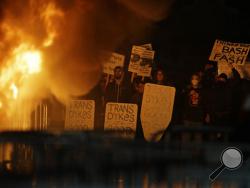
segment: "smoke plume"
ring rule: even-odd
[[[51,93],[57,97],[60,101],[65,102],[73,95],[82,95],[88,92],[98,82],[102,69],[102,59],[101,54],[103,50],[113,51],[125,38],[133,33],[143,33],[145,27],[156,21],[158,21],[166,16],[170,6],[173,0],[162,0],[158,1],[152,0],[72,0],[5,0],[0,2],[0,82],[1,95],[3,99],[9,101],[9,86],[14,82],[19,90],[19,99],[24,100],[37,101]],[[18,64],[13,65],[13,61],[16,61],[20,51],[27,55],[26,51],[34,53],[41,52],[42,64],[41,72],[36,74],[24,75],[27,71],[20,71]],[[6,106],[11,105],[6,102]]]

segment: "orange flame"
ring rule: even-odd
[[[54,3],[49,3],[45,9],[46,10],[42,12],[41,17],[44,21],[46,26],[46,28],[48,35],[47,40],[46,38],[43,44],[44,47],[48,47],[52,45],[54,41],[58,34],[56,27],[56,22],[57,18],[63,18],[64,14],[61,10],[56,7]]]
[[[35,76],[43,73],[43,58],[44,50],[50,46],[53,45],[54,41],[58,35],[57,20],[63,18],[64,14],[53,2],[40,2],[41,6],[36,1],[30,0],[29,2],[32,9],[28,14],[28,18],[27,22],[31,22],[31,25],[37,21],[39,26],[45,31],[45,35],[39,36],[39,32],[29,33],[30,28],[25,25],[18,25],[17,21],[8,15],[3,21],[0,26],[0,28],[4,33],[4,40],[0,41],[0,54],[3,54],[0,60],[1,61],[0,78],[0,110],[5,111],[10,120],[13,117],[17,119],[17,108],[22,108],[20,101],[24,101],[24,94],[31,93],[30,83],[35,81]],[[32,109],[28,110],[30,114]],[[32,18],[32,14],[36,15]],[[1,123],[1,116],[0,121]]]

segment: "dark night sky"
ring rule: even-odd
[[[136,41],[140,44],[149,42],[153,42],[153,47],[156,51],[156,62],[162,66],[166,71],[170,78],[178,82],[187,81],[191,74],[201,69],[208,60],[214,41],[218,39],[234,42],[250,43],[250,22],[249,9],[247,5],[247,0],[239,0],[235,1],[231,0],[176,0],[176,1],[168,17],[159,23],[155,24],[153,31],[150,36],[143,41]],[[135,41],[131,41],[127,48],[131,48]]]
[[[168,18],[157,25],[155,31],[152,36],[154,47],[157,51],[157,58],[161,65],[162,63],[167,72],[172,73],[175,78],[185,73],[185,76],[188,76],[194,72],[202,68],[203,64],[207,62],[215,39],[219,39],[234,42],[250,43],[250,18],[246,7],[246,1],[216,0],[178,0],[174,6],[172,11]]]
[[[156,63],[161,65],[166,71],[170,78],[177,81],[180,80],[187,80],[191,74],[201,69],[208,60],[214,41],[218,39],[234,42],[250,43],[250,21],[248,0],[176,0],[167,18],[158,23],[155,23],[151,29],[151,34],[142,39],[138,36],[128,37],[117,51],[126,55],[127,63],[129,60],[131,47],[135,44],[152,43],[153,47],[156,52]],[[2,6],[4,1],[0,0],[0,11]]]

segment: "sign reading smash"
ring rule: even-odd
[[[217,61],[215,62],[225,61],[232,64],[239,64],[243,65],[245,62],[247,58],[250,48],[250,44],[246,44],[236,43],[227,42],[219,40],[216,40],[214,44],[212,52],[209,59],[211,61]]]
[[[66,109],[66,113],[65,126],[66,130],[93,130],[94,128],[94,118],[95,106],[95,102],[92,100],[73,100],[67,105]]]
[[[137,120],[137,112],[138,108],[136,104],[118,103],[107,103],[106,107],[105,120],[105,130],[114,130],[125,131],[125,134],[130,135],[132,135],[133,138],[135,135]]]

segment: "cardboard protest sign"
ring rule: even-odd
[[[65,129],[68,130],[93,130],[94,128],[94,118],[95,108],[95,104],[94,100],[73,100],[66,106],[66,110]]]
[[[122,132],[123,134],[122,136],[134,138],[135,136],[136,127],[137,121],[137,114],[138,108],[136,104],[120,103],[107,103],[106,107],[105,118],[105,130],[117,130]]]
[[[236,43],[227,42],[219,40],[216,40],[214,44],[213,49],[209,58],[210,61],[214,61],[218,62],[221,61],[225,61],[232,64],[239,64],[243,65],[245,62],[247,58],[250,48],[250,44],[246,44]]]
[[[149,77],[151,76],[152,66],[155,52],[153,50],[149,50],[145,48],[147,47],[137,46],[133,46],[131,54],[130,62],[128,71],[129,70],[131,72],[136,73],[140,76]]]
[[[175,95],[175,88],[173,87],[159,85],[153,84],[146,84],[145,86],[142,105],[141,112],[141,121],[145,139],[148,141],[159,141],[170,122],[172,117],[173,108]]]
[[[105,58],[103,66],[103,72],[110,75],[114,75],[114,68],[118,66],[119,66],[123,67],[124,65],[125,56],[117,53],[113,53],[109,54],[106,53],[105,56],[108,58]]]
[[[131,54],[130,61],[128,69],[128,71],[135,73],[138,73],[141,60],[142,60],[141,57],[144,52],[145,49],[146,51],[146,48],[139,46],[133,46],[132,49]]]
[[[150,77],[151,75],[152,68],[154,57],[155,52],[151,50],[144,50],[143,55],[142,53],[139,69],[138,74],[139,76]]]

